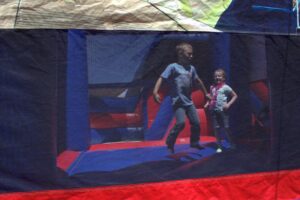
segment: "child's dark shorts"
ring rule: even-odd
[[[215,128],[221,128],[219,127],[229,128],[229,117],[228,112],[224,111],[220,111],[212,110],[209,112],[211,113],[211,117],[214,129]]]

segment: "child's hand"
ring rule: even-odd
[[[207,94],[205,95],[206,99],[211,100],[212,98],[210,94]]]
[[[161,99],[159,94],[155,93],[154,95],[153,93],[153,97],[155,101],[156,102],[160,104],[161,103]]]
[[[227,102],[225,105],[224,103],[223,110],[228,110],[230,106]]]
[[[204,106],[204,109],[208,109],[209,103],[208,101]]]

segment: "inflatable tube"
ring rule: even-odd
[[[91,144],[96,144],[112,142],[129,141],[141,141],[144,139],[143,132],[143,127],[132,127],[128,128],[123,128],[103,129],[91,129]]]
[[[143,121],[140,115],[136,113],[128,113],[122,114],[124,113],[105,114],[91,113],[90,116],[90,128],[101,129],[110,128],[129,127],[133,127],[142,126]]]

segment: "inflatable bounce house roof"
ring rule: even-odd
[[[299,133],[300,87],[298,77],[300,63],[299,14],[299,0],[108,0],[15,1],[4,0],[0,5],[0,131],[0,199],[30,200],[35,199],[55,200],[60,199],[112,199],[116,200],[165,199],[222,200],[226,199],[285,200],[300,200],[300,137]]]

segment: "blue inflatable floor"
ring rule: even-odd
[[[159,161],[172,161],[189,162],[195,160],[200,160],[208,157],[216,153],[214,143],[206,143],[202,145],[206,147],[201,150],[190,148],[188,144],[177,144],[175,147],[175,154],[170,154],[165,146],[137,148],[132,149],[104,150],[89,151],[83,152],[80,155],[72,164],[67,170],[68,175],[72,175],[81,173],[94,172],[111,172],[131,167],[142,164]]]

